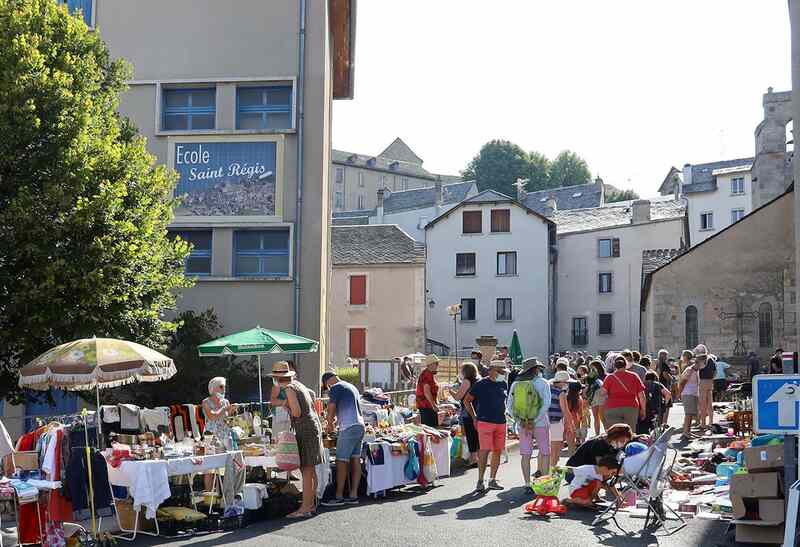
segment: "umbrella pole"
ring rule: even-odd
[[[85,438],[85,453],[87,469],[89,497],[92,526],[92,537],[97,539],[97,528],[95,511],[93,485],[92,470],[92,461],[89,444],[88,434],[87,411],[84,407],[82,413]]]
[[[101,426],[100,408],[99,383],[96,387],[96,411],[97,433],[97,443],[98,449],[103,448],[102,425]],[[88,439],[87,442],[88,445]]]
[[[262,380],[261,357],[261,355],[257,355],[259,383],[258,381],[259,391],[259,407],[262,417],[263,415],[263,401]]]

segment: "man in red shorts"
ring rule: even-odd
[[[491,361],[488,376],[477,382],[464,399],[467,412],[473,418],[479,437],[478,469],[479,475],[476,492],[483,493],[487,487],[484,480],[488,457],[491,452],[490,477],[488,488],[494,490],[503,490],[496,477],[500,462],[501,455],[505,448],[506,434],[506,401],[508,393],[508,386],[504,378],[507,372],[505,361]]]

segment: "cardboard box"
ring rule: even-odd
[[[755,543],[782,544],[784,537],[784,524],[776,525],[744,524],[736,523],[736,542],[747,543]]]
[[[783,499],[758,499],[759,511],[759,516],[762,521],[777,523],[784,523],[786,511],[785,500]]]
[[[13,453],[13,459],[16,467],[27,471],[31,471],[39,469],[38,455],[38,451],[21,451]]]
[[[750,472],[759,472],[767,470],[782,469],[784,466],[784,445],[778,445],[744,448],[743,455],[745,466]]]
[[[780,474],[776,472],[765,472],[763,473],[733,475],[730,479],[730,495],[745,498],[782,498],[783,494]]]

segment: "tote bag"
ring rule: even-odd
[[[300,468],[300,458],[296,438],[294,433],[290,431],[285,431],[280,433],[278,440],[278,444],[276,452],[276,464],[279,469],[283,471],[291,471]]]

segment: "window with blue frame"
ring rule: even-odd
[[[173,231],[171,235],[179,237],[192,245],[192,250],[185,260],[185,274],[193,276],[211,275],[212,251],[212,230]]]
[[[92,27],[93,4],[94,0],[57,0],[58,5],[66,5],[69,13],[75,15],[80,11],[87,26]]]
[[[195,130],[206,130],[215,128],[215,110],[216,88],[188,89],[182,88],[162,89],[162,130],[168,131]]]
[[[234,235],[235,241],[234,274],[238,276],[244,276],[285,277],[289,275],[289,249],[290,241],[288,228],[266,230],[244,230],[236,231]]]
[[[291,110],[292,98],[292,86],[274,86],[262,87],[240,86],[237,90],[237,129],[292,129],[292,114]]]

